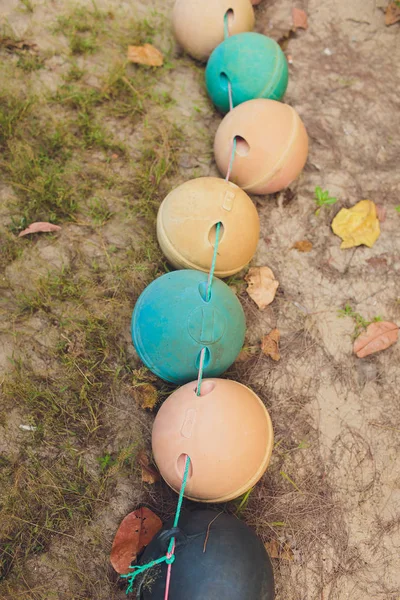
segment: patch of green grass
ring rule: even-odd
[[[0,236],[1,240],[0,247],[0,272],[9,264],[18,258],[22,253],[23,247],[19,240],[15,236],[10,234],[7,230],[0,230]]]
[[[60,273],[50,273],[47,277],[39,279],[35,290],[28,292],[23,292],[16,296],[17,303],[20,313],[34,313],[40,310],[47,312],[51,312],[53,306],[58,302],[62,302],[68,300],[80,300],[85,294],[86,289],[84,284],[84,280],[78,278],[68,269],[62,268]]]
[[[77,6],[68,14],[58,17],[58,25],[55,31],[64,34],[68,39],[71,51],[74,55],[92,53],[97,50],[99,42],[99,35],[104,32],[105,23],[111,14],[98,10],[95,6],[92,8]]]
[[[79,68],[77,64],[76,63],[72,63],[68,72],[64,77],[64,80],[68,83],[79,81],[83,76],[85,73],[84,69]]]
[[[88,212],[95,226],[99,226],[103,225],[112,217],[113,213],[109,209],[107,204],[105,200],[101,198],[95,196],[89,200],[88,207]]]
[[[160,186],[162,182],[175,173],[177,165],[177,153],[183,141],[184,137],[177,125],[166,122],[162,125],[154,123],[143,143],[140,162],[137,166],[136,174],[134,179],[135,195],[131,207],[135,214],[151,219],[155,218],[160,203],[166,193]]]
[[[34,98],[28,98],[15,96],[15,94],[2,92],[0,95],[0,149],[4,150],[8,141],[14,136],[20,124],[25,120],[31,109],[34,102]]]
[[[321,207],[335,204],[337,202],[337,198],[329,196],[329,191],[327,190],[324,191],[320,186],[316,186],[315,191],[315,200],[316,204],[319,208],[317,210],[315,214],[318,215],[320,211]]]
[[[80,198],[86,198],[91,188],[100,175],[97,173],[90,176],[91,167],[90,163],[83,169],[77,167],[77,151],[90,149],[95,147],[104,150],[124,152],[122,145],[114,142],[111,135],[105,131],[92,109],[98,100],[98,94],[92,89],[80,91],[69,89],[63,92],[69,96],[65,101],[78,108],[69,115],[57,116],[56,112],[50,112],[46,104],[40,104],[36,98],[25,99],[13,98],[9,96],[0,97],[0,148],[2,152],[0,159],[0,172],[4,182],[13,187],[18,198],[19,215],[14,215],[13,230],[17,231],[15,224],[18,219],[22,223],[38,220],[55,222],[60,220],[71,219],[78,209]]]
[[[400,205],[399,205],[395,207],[395,209],[399,214],[400,212]]]
[[[84,453],[73,440],[67,438],[49,441],[43,447],[32,435],[15,456],[2,456],[0,468],[0,582],[5,582],[14,573],[19,574],[26,560],[47,551],[56,536],[66,541],[74,539],[77,533],[90,523],[97,508],[104,505],[115,484],[117,475],[128,472],[127,464],[131,464],[131,459],[135,457],[137,444],[121,450],[116,457],[105,464],[105,459],[110,455],[105,455],[97,470],[89,467]]]
[[[39,375],[31,370],[27,361],[17,361],[3,386],[2,409],[7,411],[16,406],[26,422],[35,425],[37,430],[26,435],[18,453],[11,456],[2,456],[0,467],[0,579],[7,578],[5,585],[24,568],[26,560],[47,550],[52,540],[73,540],[92,519],[96,509],[103,506],[117,479],[130,473],[135,466],[136,449],[139,438],[134,445],[111,454],[103,449],[107,442],[108,419],[104,418],[108,403],[112,403],[120,380],[131,374],[119,338],[120,323],[116,319],[115,305],[109,302],[108,312],[101,319],[93,316],[93,300],[83,314],[72,302],[85,292],[77,290],[77,284],[64,273],[62,279],[51,275],[45,285],[39,283],[35,299],[37,311],[45,309],[48,319],[56,321],[60,339],[56,352],[57,363],[53,361],[49,376]],[[70,317],[58,318],[51,312],[60,306],[60,302],[72,304]],[[96,448],[98,469],[86,460],[87,448]],[[48,297],[44,306],[37,301],[39,292]]]
[[[366,320],[362,315],[354,311],[350,304],[346,304],[343,309],[338,310],[338,315],[341,319],[346,316],[352,318],[355,324],[355,328],[353,334],[353,339],[357,338],[371,323],[375,322],[379,322],[383,320],[381,316],[376,316],[370,321]]]
[[[56,221],[62,218],[69,218],[77,209],[78,203],[76,191],[71,184],[72,171],[68,163],[70,155],[67,148],[58,145],[59,135],[57,131],[53,136],[45,134],[30,143],[20,140],[15,140],[10,146],[9,162],[5,165],[6,181],[17,190],[22,201],[24,214],[28,220],[41,220]]]
[[[21,68],[24,72],[30,72],[35,71],[41,69],[44,65],[43,61],[37,54],[27,53],[20,53],[17,63],[17,67]]]
[[[27,12],[32,13],[33,13],[34,9],[34,5],[31,0],[20,0],[21,3],[24,7]]]

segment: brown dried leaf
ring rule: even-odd
[[[379,269],[386,268],[388,263],[387,264],[387,259],[384,257],[372,257],[369,259],[367,259],[367,262],[371,267]]]
[[[395,323],[389,322],[372,322],[367,328],[354,342],[353,350],[357,357],[362,358],[374,353],[382,351],[397,342],[398,336],[399,328]]]
[[[133,395],[135,400],[139,407],[152,410],[157,402],[158,394],[156,388],[152,385],[148,383],[141,383],[136,385],[133,389]]]
[[[394,1],[388,5],[385,16],[385,22],[386,26],[389,26],[399,21],[400,21],[400,5]]]
[[[303,253],[307,253],[311,251],[313,247],[313,245],[310,241],[306,240],[296,242],[293,246],[293,248]]]
[[[282,547],[276,539],[274,539],[269,542],[266,542],[264,545],[270,557],[275,559],[293,561],[294,555],[293,557],[293,552],[288,544],[285,543]]]
[[[287,50],[289,41],[294,37],[295,37],[295,31],[297,31],[293,28],[285,32],[281,34],[282,35],[278,38],[277,42],[281,48],[284,52]]]
[[[57,225],[51,223],[45,222],[36,222],[31,224],[24,230],[20,232],[18,238],[29,234],[41,232],[48,232],[57,231],[61,229],[61,227]]]
[[[274,329],[262,339],[262,343],[261,347],[262,351],[265,355],[269,356],[275,361],[279,361],[281,357],[279,351],[280,333],[278,329]]]
[[[144,46],[128,46],[128,50],[127,57],[129,61],[134,63],[141,64],[158,67],[163,65],[163,56],[160,51],[150,44],[144,44]]]
[[[308,27],[308,21],[307,14],[301,9],[300,9],[293,7],[292,10],[292,14],[293,26],[296,28],[307,29]]]
[[[141,476],[143,482],[146,483],[153,484],[160,480],[160,474],[150,463],[150,461],[146,453],[142,450],[138,456],[138,461],[141,466],[142,473]]]
[[[23,51],[32,53],[37,52],[37,44],[33,43],[23,40],[16,40],[9,38],[2,37],[4,38],[0,38],[0,47],[4,47],[10,52],[17,51],[15,52]]]
[[[279,283],[275,278],[271,269],[265,266],[263,267],[256,267],[250,268],[248,273],[245,278],[249,285],[246,290],[248,294],[261,310],[265,309],[274,299]]]
[[[384,205],[382,204],[376,204],[376,213],[377,217],[380,222],[384,222],[386,219],[386,209]]]
[[[113,567],[119,574],[126,574],[131,572],[129,568],[132,562],[136,560],[137,556],[145,546],[147,546],[153,538],[162,527],[162,523],[159,517],[146,507],[142,507],[126,516],[121,523],[114,539],[110,556],[110,560]]]

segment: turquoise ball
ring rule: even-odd
[[[205,347],[204,368],[204,377],[216,377],[222,374],[235,360],[243,345],[246,327],[244,314],[241,304],[230,288],[218,278],[213,279],[210,299],[206,301],[207,274],[194,270],[182,270],[165,274],[154,281],[140,295],[133,312],[131,326],[132,340],[139,357],[150,370],[163,380],[176,384],[186,383],[197,379],[201,351]]]
[[[273,40],[261,34],[252,32],[246,32],[229,37],[214,50],[209,59],[205,74],[206,84],[209,96],[217,108],[224,113],[228,112],[230,108],[229,104],[228,81],[232,88],[233,107],[249,100],[261,98],[265,99],[280,100],[286,91],[288,83],[288,66],[286,58],[279,45]]]

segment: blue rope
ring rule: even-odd
[[[130,568],[134,572],[120,576],[122,578],[127,579],[129,584],[126,591],[126,594],[132,592],[135,579],[138,575],[151,568],[164,562],[167,564],[172,564],[175,560],[175,555],[171,554],[175,541],[174,536],[170,541],[167,554],[144,565],[139,565],[131,566]],[[174,521],[174,528],[177,527],[179,521],[183,500],[185,490],[188,478],[190,462],[190,457],[187,455],[182,483],[180,491]]]

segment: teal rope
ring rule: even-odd
[[[175,560],[175,555],[171,554],[175,542],[175,538],[171,538],[167,554],[144,565],[136,565],[132,567],[128,567],[134,572],[120,576],[127,579],[129,584],[126,591],[127,594],[133,591],[134,582],[137,576],[147,570],[155,566],[164,562],[167,564],[172,564]],[[183,478],[178,500],[174,521],[174,527],[177,527],[179,520],[183,501],[184,493],[186,486],[189,472],[190,458],[187,454]]]
[[[206,297],[206,301],[209,302],[211,297],[211,293],[212,281],[215,270],[218,250],[220,230],[222,224],[220,221],[216,226],[216,230],[215,243],[212,261],[207,283]]]

